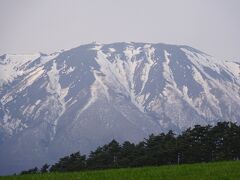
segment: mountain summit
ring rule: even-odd
[[[0,170],[2,174],[10,173],[40,165],[46,162],[50,163],[65,155],[79,150],[85,154],[100,145],[107,143],[114,138],[120,142],[126,140],[136,142],[152,133],[158,133],[167,131],[171,129],[178,132],[196,124],[214,124],[219,121],[228,120],[240,123],[240,80],[239,76],[240,70],[240,63],[217,60],[205,53],[190,47],[164,44],[138,43],[123,43],[103,44],[91,43],[68,50],[48,55],[39,53],[28,55],[0,55]]]

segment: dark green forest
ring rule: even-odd
[[[39,170],[37,167],[21,172],[21,174],[48,173],[46,172],[65,172],[115,168],[135,167],[148,166],[156,166],[174,164],[180,164],[193,163],[208,162],[232,160],[239,160],[240,156],[240,126],[235,123],[229,122],[220,122],[213,126],[208,125],[204,126],[197,125],[184,131],[180,134],[176,134],[172,131],[156,135],[152,134],[147,138],[136,144],[126,141],[121,144],[115,140],[113,140],[108,144],[99,147],[94,151],[90,152],[89,156],[83,155],[79,152],[60,158],[59,161],[52,165],[44,164]]]

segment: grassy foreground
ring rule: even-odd
[[[15,179],[26,180],[32,180],[57,179],[55,180],[62,179],[73,179],[96,180],[101,180],[99,179],[108,180],[139,180],[143,179],[170,180],[240,180],[240,161],[232,161],[228,162],[206,163],[197,164],[179,165],[174,165],[155,167],[134,168],[112,169],[107,170],[87,171],[83,172],[63,173],[56,173],[38,174],[32,175],[10,176],[0,177],[0,179],[7,179],[11,180]]]

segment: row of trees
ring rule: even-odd
[[[238,160],[240,157],[240,126],[231,122],[220,122],[215,126],[203,126],[197,125],[193,128],[189,128],[180,135],[176,135],[171,131],[157,135],[152,135],[137,144],[126,141],[120,145],[116,140],[112,140],[110,143],[98,148],[94,151],[92,151],[88,157],[77,152],[65,157],[61,158],[58,162],[51,166],[45,164],[40,171],[36,168],[21,173],[25,174],[28,173],[49,172],[61,172],[76,171],[96,169],[114,168],[123,167],[155,166],[167,164],[174,164],[191,163],[206,162],[228,160]]]

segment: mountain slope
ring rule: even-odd
[[[96,44],[92,43],[69,50],[48,55],[44,54],[24,55],[4,55],[0,57],[0,147],[0,168],[3,173],[16,171],[44,163],[48,160],[54,161],[59,157],[78,150],[86,153],[97,146],[107,142],[114,138],[120,141],[129,140],[135,142],[152,133],[157,133],[171,129],[178,132],[190,126],[197,124],[213,124],[220,120],[231,120],[235,122],[240,122],[240,97],[238,93],[240,88],[239,69],[240,63],[220,61],[200,51],[190,47],[162,44],[134,43]]]

